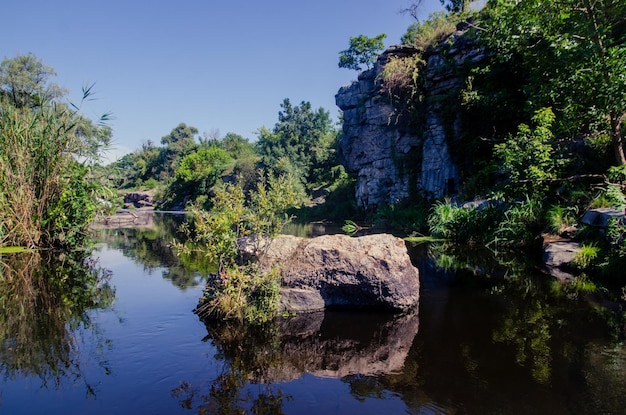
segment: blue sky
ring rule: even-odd
[[[83,85],[95,82],[96,100],[83,105],[84,114],[95,120],[103,112],[111,112],[114,144],[109,158],[119,157],[138,148],[148,139],[160,145],[160,139],[181,122],[194,126],[202,133],[218,130],[222,136],[231,131],[254,141],[259,127],[274,127],[283,98],[289,98],[294,105],[309,100],[314,108],[324,107],[336,119],[338,111],[333,99],[338,89],[356,78],[357,72],[337,67],[339,51],[348,48],[350,36],[387,34],[386,46],[397,43],[413,19],[398,12],[410,4],[410,0],[322,0],[303,2],[280,0],[181,0],[173,1],[121,0],[102,1],[80,0],[5,1],[0,29],[0,59],[32,53],[57,72],[55,82],[70,90],[73,102],[77,100]],[[424,0],[421,19],[425,19],[432,11],[442,9],[439,0]]]

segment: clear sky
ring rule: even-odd
[[[227,132],[237,133],[253,141],[260,126],[274,127],[283,98],[289,98],[294,105],[309,100],[314,108],[324,107],[336,119],[338,111],[333,98],[339,88],[356,78],[357,72],[337,67],[339,52],[349,47],[349,36],[387,34],[385,46],[398,43],[413,18],[398,12],[410,4],[410,0],[318,0],[302,2],[291,0],[169,0],[114,0],[106,1],[80,0],[3,0],[0,30],[0,60],[31,52],[57,72],[55,82],[70,90],[73,101],[78,101],[82,85],[95,83],[96,100],[83,106],[84,113],[94,120],[103,112],[112,112],[114,117],[110,124],[113,129],[114,148],[110,157],[119,157],[138,148],[148,139],[160,146],[160,139],[181,122],[194,126],[202,133],[218,130],[223,137]],[[439,0],[423,0],[421,19],[425,19],[432,11],[442,9]]]

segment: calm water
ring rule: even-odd
[[[100,229],[94,258],[99,258],[97,272],[64,258],[61,262],[40,257],[2,257],[1,298],[0,414],[229,414],[252,413],[275,414],[567,414],[626,413],[626,350],[621,342],[624,330],[621,314],[608,311],[574,290],[559,289],[542,277],[516,268],[503,268],[455,258],[456,263],[465,263],[458,271],[446,271],[437,267],[424,246],[411,247],[412,257],[420,268],[422,284],[419,313],[399,316],[376,313],[331,312],[300,316],[258,329],[226,324],[203,324],[192,312],[211,266],[175,256],[167,246],[174,236],[174,219],[157,217],[139,229]],[[68,282],[69,272],[79,273],[80,284]],[[41,275],[54,283],[40,282]]]

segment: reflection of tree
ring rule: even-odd
[[[205,340],[211,339],[220,352],[215,357],[228,363],[209,387],[195,386],[185,382],[172,391],[172,396],[179,399],[182,407],[188,409],[197,409],[198,414],[242,414],[246,413],[263,414],[282,414],[283,399],[289,399],[278,389],[272,386],[269,372],[271,368],[279,366],[282,358],[280,343],[280,332],[277,325],[270,323],[263,325],[251,325],[235,322],[223,322],[207,324],[208,334]],[[257,388],[247,386],[248,382],[257,384]]]
[[[50,382],[59,387],[63,377],[82,378],[78,356],[78,345],[74,332],[80,328],[89,328],[91,324],[86,311],[93,308],[110,306],[114,299],[114,293],[107,281],[108,274],[83,252],[76,252],[57,255],[46,251],[8,255],[0,258],[0,372],[11,379],[17,375],[38,377],[46,387]],[[88,395],[93,393],[91,386],[85,381]]]
[[[110,246],[121,250],[125,256],[131,258],[137,263],[142,265],[146,271],[150,273],[158,269],[165,267],[163,271],[163,278],[171,281],[173,285],[181,289],[198,285],[198,275],[205,277],[215,269],[202,255],[183,255],[177,256],[171,245],[174,240],[183,237],[178,231],[179,226],[184,220],[184,215],[163,214],[151,212],[136,212],[140,215],[150,218],[144,221],[142,226],[133,227],[131,223],[130,227],[102,227],[96,230],[99,240],[105,242]]]
[[[606,308],[597,303],[590,307],[588,300],[584,295],[576,291],[576,284],[559,283],[537,272],[532,255],[493,255],[488,252],[469,249],[458,245],[444,243],[429,245],[429,254],[438,266],[457,271],[457,277],[469,286],[482,287],[481,291],[488,294],[501,304],[496,325],[492,331],[491,339],[496,343],[509,345],[513,349],[515,365],[530,368],[531,377],[540,384],[550,384],[553,376],[553,360],[571,361],[573,354],[570,350],[586,346],[560,343],[583,324],[593,320],[599,334],[614,332],[620,325],[615,323],[616,313],[606,312]],[[469,372],[475,372],[477,364],[473,357],[476,352],[466,343],[461,351],[465,360],[464,367]]]

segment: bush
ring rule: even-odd
[[[221,182],[214,188],[213,207],[210,212],[195,207],[192,211],[193,215],[193,228],[183,224],[182,230],[189,236],[189,243],[174,243],[179,252],[188,254],[194,251],[201,253],[210,261],[218,265],[218,271],[207,285],[201,304],[196,311],[202,318],[216,318],[244,320],[253,323],[261,323],[269,320],[276,316],[278,309],[280,275],[275,269],[265,273],[258,265],[258,261],[270,244],[269,243],[291,219],[286,212],[288,208],[302,204],[301,196],[294,185],[295,181],[287,177],[270,177],[265,181],[259,182],[255,191],[246,195],[241,184],[225,183]],[[238,242],[245,238],[251,250],[245,254],[238,249]]]
[[[536,199],[532,199],[527,197],[525,201],[512,204],[509,208],[504,211],[503,215],[494,232],[492,240],[486,246],[496,251],[503,248],[508,249],[524,247],[529,247],[537,242],[542,228],[542,203]]]

